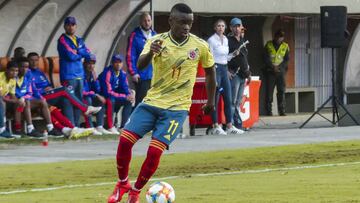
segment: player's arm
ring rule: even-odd
[[[138,62],[137,60],[137,65],[138,69],[142,70],[143,69],[149,65],[151,61],[155,54],[160,54],[162,47],[161,48],[162,41],[158,39],[151,42],[147,42],[147,43],[151,43],[149,49],[147,49],[146,44],[143,51],[139,57]],[[146,51],[147,50],[149,51]]]
[[[216,82],[215,69],[213,65],[211,68],[205,68],[205,69],[206,89],[208,97],[207,103],[206,104],[203,108],[205,114],[208,114],[215,110],[215,98],[216,86]]]

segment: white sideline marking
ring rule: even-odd
[[[306,169],[320,168],[329,167],[341,166],[358,165],[360,164],[360,162],[349,162],[345,163],[326,164],[318,165],[312,165],[300,166],[281,168],[268,169],[250,170],[239,171],[225,172],[212,173],[200,174],[192,174],[180,176],[172,176],[160,178],[155,178],[149,180],[151,181],[157,181],[175,179],[194,177],[220,176],[226,175],[247,174],[265,173],[269,172],[280,171],[297,170]],[[20,193],[35,192],[51,191],[55,190],[86,187],[98,186],[111,185],[115,184],[115,182],[104,182],[102,183],[86,184],[66,185],[57,187],[41,188],[31,189],[17,190],[5,192],[0,192],[0,195],[7,195]]]

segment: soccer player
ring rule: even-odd
[[[13,138],[15,137],[9,133],[6,129],[5,125],[6,121],[6,116],[5,118],[6,112],[6,103],[5,105],[6,98],[9,102],[10,101],[12,96],[13,102],[14,103],[18,102],[17,101],[17,100],[14,95],[15,95],[16,82],[16,78],[18,74],[18,67],[16,62],[12,61],[11,61],[7,64],[7,68],[5,72],[0,72],[0,138]]]
[[[93,134],[93,129],[91,128],[86,129],[82,128],[75,127],[70,121],[70,120],[63,115],[60,109],[59,109],[54,106],[50,106],[49,111],[50,109],[51,118],[52,122],[54,125],[54,127],[61,131],[65,136],[71,139],[74,138],[76,139],[77,138],[88,136],[92,134]]]
[[[95,114],[101,110],[101,107],[97,107],[89,106],[85,104],[81,101],[65,87],[52,88],[51,84],[45,74],[38,68],[39,62],[39,56],[36,52],[32,52],[28,54],[29,66],[31,74],[33,77],[34,87],[34,91],[36,90],[38,92],[47,100],[48,104],[55,106],[62,109],[68,107],[64,103],[64,100],[69,100],[65,102],[66,103],[70,103],[75,107],[81,110],[86,115],[91,114]]]
[[[204,112],[208,114],[214,110],[214,99],[216,85],[214,65],[214,60],[207,43],[189,32],[193,22],[193,14],[191,8],[184,4],[180,3],[175,5],[171,10],[169,21],[170,27],[170,31],[165,33],[159,34],[148,40],[138,60],[138,66],[140,69],[146,67],[151,61],[153,65],[153,71],[152,86],[143,102],[137,106],[124,128],[120,136],[120,140],[117,153],[117,166],[119,179],[112,194],[108,199],[109,203],[119,202],[124,194],[129,192],[128,203],[139,203],[139,195],[141,190],[155,172],[158,166],[163,151],[168,148],[171,143],[176,137],[187,115],[190,106],[193,87],[195,82],[198,63],[201,62],[206,74],[206,86],[208,97],[207,103],[203,108]],[[148,148],[147,155],[137,179],[137,180],[132,188],[128,178],[129,165],[131,158],[131,153],[133,145],[148,132],[152,130],[152,139]]]
[[[46,126],[48,131],[49,135],[57,137],[63,137],[62,133],[57,130],[53,125],[51,121],[50,111],[49,111],[47,102],[35,88],[32,75],[29,69],[29,60],[24,57],[18,59],[19,71],[19,76],[17,80],[16,92],[15,94],[17,98],[21,99],[21,98],[25,99],[26,104],[24,110],[25,117],[27,124],[27,131],[28,129],[27,135],[31,137],[40,138],[44,136],[37,131],[34,127],[32,123],[31,108],[39,108],[47,124]],[[18,123],[19,121],[15,122]]]
[[[105,68],[101,74],[99,75],[99,79],[101,86],[102,95],[106,98],[107,118],[107,124],[110,132],[117,134],[118,132],[116,128],[113,124],[112,116],[114,112],[117,113],[123,106],[121,124],[120,128],[123,128],[131,113],[132,109],[132,105],[135,101],[134,93],[129,89],[126,72],[122,70],[123,66],[124,59],[122,55],[118,54],[112,57],[111,65]]]
[[[90,54],[87,58],[86,56],[84,60],[85,75],[83,93],[85,102],[89,105],[93,105],[102,107],[102,109],[97,113],[96,118],[96,127],[93,134],[95,135],[112,134],[112,132],[106,130],[103,126],[106,100],[103,96],[100,95],[100,83],[96,74],[95,69],[96,57],[94,54]],[[85,114],[84,118],[85,118],[86,127],[91,128],[89,127],[94,127],[92,120],[92,116],[86,116]]]

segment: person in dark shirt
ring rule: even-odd
[[[273,94],[275,86],[277,87],[277,101],[278,111],[280,116],[285,116],[285,100],[286,74],[288,66],[289,58],[289,48],[288,44],[284,42],[284,38],[285,32],[279,29],[275,34],[273,40],[268,41],[265,46],[264,54],[265,66],[264,73],[266,85],[266,107],[267,115],[272,116],[272,110]]]
[[[229,61],[228,65],[232,92],[232,106],[234,115],[233,116],[234,124],[237,129],[242,129],[242,121],[240,115],[240,106],[242,99],[246,78],[250,83],[251,77],[251,73],[249,69],[248,61],[247,57],[248,55],[248,51],[244,45],[239,51],[239,47],[245,43],[244,32],[244,28],[242,22],[239,18],[233,18],[230,23],[231,32],[228,37],[229,51],[229,55],[228,59]]]

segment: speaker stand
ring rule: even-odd
[[[330,48],[332,49],[332,68],[331,72],[332,76],[332,94],[308,119],[298,128],[302,128],[317,114],[334,125],[335,125],[343,118],[347,115],[349,115],[349,116],[356,125],[359,125],[358,121],[355,118],[348,110],[339,99],[336,95],[336,69],[334,59],[334,48]],[[330,120],[321,114],[320,113],[320,112],[330,101],[332,105],[332,120]],[[346,113],[340,117],[339,116],[338,107],[340,106]]]

